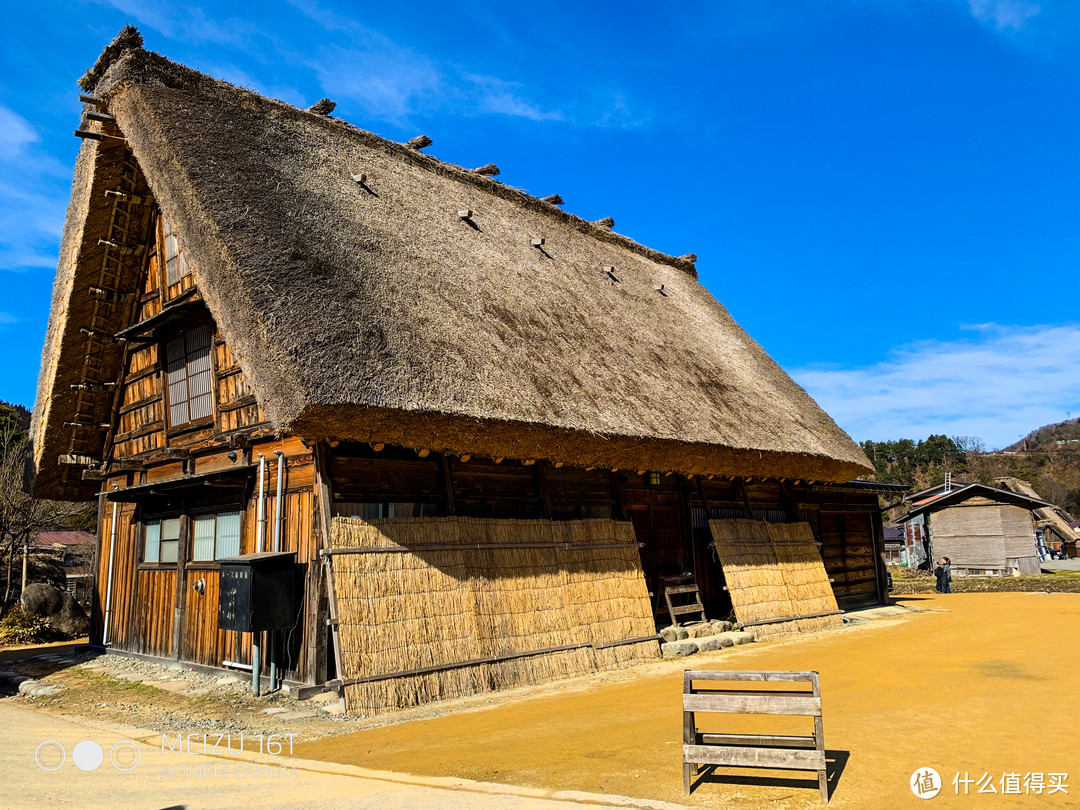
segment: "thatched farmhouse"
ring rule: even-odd
[[[1041,536],[1041,545],[1047,549],[1060,549],[1072,558],[1077,556],[1077,541],[1080,535],[1072,525],[1072,515],[1054,503],[1046,506],[1033,509],[1036,521],[1036,527]],[[1014,477],[1003,477],[994,479],[994,483],[998,486],[1039,500],[1043,500],[1037,491],[1027,482]]]
[[[977,483],[949,482],[908,495],[903,503],[908,512],[895,522],[904,528],[906,557],[911,567],[931,568],[943,557],[950,557],[954,576],[1003,576],[1040,573],[1041,554],[1036,529],[1037,518],[1034,512],[1052,506],[1035,497],[1000,486],[996,487]]]
[[[274,667],[290,680],[314,685],[334,678],[355,710],[366,711],[600,669],[658,655],[655,615],[669,577],[691,576],[710,619],[734,613],[747,624],[839,623],[839,609],[884,598],[877,484],[851,480],[871,469],[859,447],[746,335],[697,279],[694,256],[665,256],[614,232],[610,221],[588,222],[562,210],[557,195],[539,199],[496,181],[494,166],[466,169],[426,156],[427,137],[396,144],[331,117],[332,102],[302,110],[210,78],[142,49],[138,32],[127,28],[82,80],[85,108],[34,418],[36,492],[54,498],[101,500],[93,642],[123,651],[220,668]]]

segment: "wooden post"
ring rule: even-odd
[[[611,471],[610,476],[611,483],[616,509],[616,519],[625,521],[629,519],[623,496],[623,490],[619,476],[617,471]]]
[[[98,495],[97,537],[94,550],[92,569],[94,586],[91,590],[91,627],[89,640],[91,645],[103,642],[103,630],[104,610],[103,601],[99,593],[99,588],[104,585],[108,576],[108,571],[103,578],[100,567],[102,558],[102,547],[106,537],[111,537],[112,527],[110,522],[110,532],[107,536],[104,529],[104,521],[106,497],[106,489]],[[107,485],[103,478],[103,487]]]
[[[884,545],[881,512],[879,510],[868,515],[871,526],[871,549],[874,561],[874,567],[879,604],[886,604],[888,600],[888,592],[885,565],[883,558]]]
[[[747,518],[752,519],[754,518],[753,511],[750,505],[745,485],[743,481],[736,477],[734,480],[737,494],[739,495],[745,509]]]
[[[330,508],[331,494],[327,479],[329,470],[327,453],[323,442],[319,441],[315,447],[315,474],[316,496],[318,503],[318,513],[321,532],[321,548],[327,552],[331,547],[331,530],[332,520]],[[326,585],[328,611],[331,624],[331,635],[335,658],[336,676],[343,679],[343,662],[338,625],[339,616],[332,564],[332,555],[327,554],[322,557],[323,579]],[[347,702],[343,688],[342,693],[342,702],[347,712]]]
[[[548,520],[552,520],[552,510],[546,481],[545,462],[541,460],[534,465],[534,481],[537,491],[542,512],[544,519]]]
[[[816,749],[822,753],[822,759],[825,763],[825,754],[823,728],[823,712],[819,711],[814,717],[814,736]],[[822,802],[829,803],[828,773],[826,764],[818,773],[819,786]],[[812,693],[814,697],[820,699],[819,673],[811,672]]]
[[[683,745],[695,745],[695,720],[693,711],[686,711],[684,706],[683,719]],[[696,772],[697,768],[695,764],[685,761],[684,753],[683,778],[684,795],[690,795],[692,779]],[[687,669],[684,673],[684,695],[692,694],[692,682],[691,673]]]
[[[456,514],[456,508],[454,498],[452,473],[450,464],[450,460],[447,454],[442,454],[440,462],[445,510],[446,516],[452,516]]]
[[[178,545],[173,632],[173,656],[174,660],[180,660],[183,636],[183,627],[186,608],[186,563],[190,554],[192,529],[192,519],[186,515],[182,515],[180,521],[180,539]]]

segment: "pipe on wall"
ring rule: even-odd
[[[281,552],[281,541],[284,517],[285,512],[282,501],[284,489],[285,457],[283,452],[280,449],[273,452],[277,457],[277,479],[276,498],[275,502],[276,506],[273,547],[274,552]]]
[[[260,452],[257,456],[259,460],[259,475],[258,512],[256,542],[256,553],[261,553],[264,549],[266,510],[265,487],[266,457]],[[261,632],[252,632],[252,693],[257,696],[261,693],[260,675],[261,665]]]
[[[285,456],[282,450],[278,449],[273,452],[277,459],[277,481],[275,501],[275,519],[273,541],[273,549],[276,553],[281,551],[282,534],[285,511],[283,502],[285,467]],[[277,664],[279,635],[279,631],[273,630],[269,634],[270,656],[270,690],[276,690],[280,687],[279,680],[280,675]]]

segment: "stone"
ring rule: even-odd
[[[338,702],[321,706],[321,711],[330,715],[340,715],[344,714],[344,710],[341,705],[339,700]]]
[[[734,626],[731,622],[720,620],[714,620],[710,623],[715,627],[717,632],[728,632],[733,630]]]
[[[703,639],[698,642],[698,647],[700,652],[711,652],[719,650],[726,646],[732,646],[732,641],[715,635]],[[729,642],[725,645],[723,642]]]
[[[203,687],[184,691],[184,695],[191,698],[195,698],[204,696],[210,693],[211,689]]]
[[[754,642],[755,638],[753,634],[748,632],[733,632],[728,634],[732,641],[736,645],[740,645]]]
[[[289,721],[317,716],[313,711],[292,711],[277,715],[277,718],[283,721]]]
[[[25,696],[32,697],[42,697],[54,695],[61,691],[63,688],[62,684],[55,683],[44,680],[27,679],[18,684],[18,689],[19,693]]]
[[[280,707],[272,707],[263,710],[264,715],[265,714],[271,715],[288,713],[290,711],[288,708]]]
[[[183,680],[173,680],[175,681],[155,682],[152,685],[159,689],[170,692],[179,692],[191,685],[190,682]]]
[[[315,695],[308,699],[310,703],[323,704],[335,703],[340,701],[339,695],[333,691],[327,691]]]
[[[30,583],[20,596],[20,602],[24,610],[35,615],[49,617],[60,612],[64,604],[63,596],[64,592],[47,583]]]
[[[698,623],[693,625],[688,626],[686,630],[688,637],[693,639],[706,637],[714,635],[716,631],[710,623]]]
[[[678,632],[679,628],[672,626],[667,626],[662,629],[659,634],[664,642],[673,642],[679,640]]]
[[[20,602],[25,610],[35,615],[46,618],[53,629],[60,633],[73,638],[87,635],[90,627],[89,619],[83,609],[70,594],[45,583],[31,583],[20,596]]]
[[[680,641],[665,643],[661,645],[661,651],[664,657],[684,657],[697,653],[699,648],[696,642],[688,641]]]

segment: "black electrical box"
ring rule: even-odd
[[[296,554],[292,552],[265,552],[227,558],[220,561],[220,576],[218,628],[243,632],[258,632],[292,627],[296,619]]]

